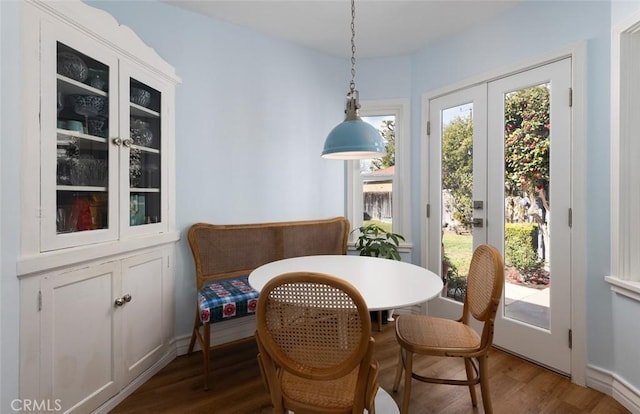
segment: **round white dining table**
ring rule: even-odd
[[[284,273],[304,271],[328,274],[345,280],[352,284],[362,295],[371,311],[393,309],[424,303],[438,295],[443,286],[442,280],[437,274],[419,266],[399,261],[367,256],[341,255],[320,255],[316,256],[305,256],[290,258],[268,263],[257,268],[251,272],[248,279],[251,286],[259,292],[268,281],[277,276]]]
[[[422,267],[399,261],[366,256],[336,255],[320,255],[316,256],[304,256],[280,260],[263,265],[251,272],[248,279],[251,286],[259,292],[269,280],[283,273],[303,271],[327,274],[341,278],[351,283],[360,292],[371,311],[390,309],[395,309],[422,303],[438,295],[444,285],[438,275]],[[381,386],[375,398],[376,412],[380,414],[398,414],[399,410],[393,399]]]

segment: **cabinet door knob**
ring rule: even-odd
[[[128,303],[129,302],[132,300],[132,296],[130,294],[126,294],[123,296],[123,300]]]
[[[122,144],[126,147],[131,147],[131,146],[133,142],[131,139],[124,139],[122,142]]]
[[[115,299],[115,306],[123,306],[125,302],[125,300],[124,299],[119,297]]]
[[[122,139],[120,138],[115,138],[111,141],[116,145],[118,146],[122,145]]]

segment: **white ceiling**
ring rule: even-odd
[[[355,28],[356,57],[379,57],[408,54],[421,48],[437,39],[465,29],[501,13],[523,0],[355,0],[356,13]],[[162,0],[167,3],[201,14],[241,26],[272,37],[285,40],[332,55],[348,57],[351,53],[350,38],[351,5],[349,0]]]

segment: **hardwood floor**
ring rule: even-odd
[[[111,413],[166,413],[170,414],[197,413],[236,414],[271,413],[268,395],[263,386],[256,359],[257,349],[254,341],[250,340],[237,344],[215,349],[212,353],[211,391],[205,392],[202,387],[202,358],[199,352],[189,356],[178,357],[114,409]],[[573,384],[566,378],[495,349],[490,354],[491,393],[495,413],[543,413],[554,414],[591,413],[612,414],[629,412],[613,399],[599,392]],[[480,393],[478,387],[479,408],[473,409],[467,387],[430,384],[413,381],[410,414],[483,413]],[[403,387],[402,383],[397,394],[392,391],[398,352],[393,323],[383,326],[382,332],[374,332],[376,343],[376,356],[380,364],[380,386],[389,392],[396,402],[400,404]],[[421,358],[414,361],[414,365],[431,374],[464,376],[464,364],[456,358]]]

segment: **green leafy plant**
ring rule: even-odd
[[[355,247],[359,252],[359,256],[367,256],[380,257],[400,261],[401,257],[399,251],[399,246],[400,240],[404,241],[406,239],[401,235],[388,230],[373,222],[369,223],[353,230],[353,232],[359,231],[359,237],[355,243]],[[379,318],[382,323],[386,323],[387,319],[388,311],[384,311],[370,312],[372,319]]]
[[[539,257],[535,245],[535,241],[537,237],[537,224],[533,223],[507,223],[505,226],[505,261],[508,266],[512,266],[519,272],[524,275],[532,274],[539,271],[544,266],[544,260]]]
[[[446,253],[443,252],[442,261],[442,275],[444,280],[448,280],[450,275],[451,276],[456,276],[458,275],[458,271],[457,267],[452,260],[448,257]]]
[[[549,151],[550,145],[550,95],[548,85],[541,85],[517,91],[508,95],[505,102],[505,186],[514,196],[524,191],[531,197],[539,194],[544,200],[548,200],[548,189],[550,165]],[[544,207],[549,209],[548,205]]]
[[[401,240],[404,241],[405,239],[402,235],[388,231],[373,222],[353,230],[359,231],[360,235],[355,243],[355,247],[359,252],[359,256],[368,256],[381,257],[400,261],[401,259],[398,248]]]
[[[443,289],[445,296],[460,302],[463,302],[466,294],[466,290],[467,280],[466,276],[459,275],[457,267],[449,257],[443,251],[442,262],[442,278],[445,285]]]

